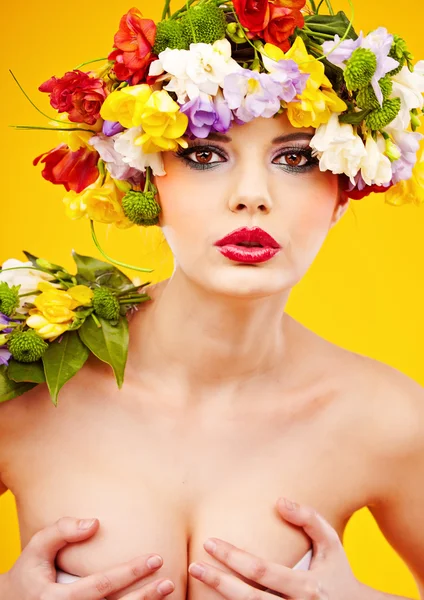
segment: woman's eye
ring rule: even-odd
[[[206,147],[192,148],[194,147],[181,150],[176,154],[184,159],[187,164],[195,168],[200,168],[204,167],[206,168],[210,165],[214,165],[225,161],[225,157],[216,151],[215,151],[210,148]],[[218,160],[213,160],[213,156],[218,157]]]
[[[311,158],[309,151],[302,151],[288,151],[283,154],[279,155],[274,161],[278,160],[277,164],[291,168],[295,169],[305,167],[309,165],[314,162]],[[280,159],[284,159],[284,161],[280,163]]]

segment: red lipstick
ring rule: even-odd
[[[215,243],[215,245],[222,254],[231,260],[244,263],[261,263],[269,260],[281,250],[280,244],[271,236],[263,230],[257,227],[251,228],[241,228],[231,233]]]

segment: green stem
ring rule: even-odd
[[[38,108],[33,101],[32,101],[24,90],[11,70],[10,68],[9,71],[12,76],[20,89],[24,95],[34,108],[41,114],[48,119],[52,121],[55,121],[60,123],[63,124],[63,121],[50,117],[45,113]]]
[[[12,267],[0,269],[0,273],[4,272],[5,271],[21,269],[30,269],[35,270],[46,273],[49,273],[49,271],[41,268],[30,266],[23,266],[19,267]]]
[[[149,191],[150,179],[150,167],[147,167],[146,170],[145,183],[144,188],[144,192],[148,192]]]
[[[31,126],[27,125],[8,125],[11,127],[22,130],[41,130],[64,131],[85,131],[94,134],[98,133],[94,131],[94,130],[76,127],[67,128],[63,127],[62,128],[54,127]]]
[[[100,58],[87,61],[84,62],[79,64],[78,66],[73,69],[76,70],[77,70],[86,65],[89,64],[96,62],[98,62],[108,60],[108,58],[106,57],[104,58]]]
[[[169,12],[170,8],[170,1],[172,0],[166,0],[165,3],[162,14],[161,19],[162,20],[164,20]]]
[[[27,296],[33,295],[38,291],[40,290],[36,290],[34,291],[28,292],[23,294],[19,294],[18,296],[19,298]]]
[[[101,327],[101,324],[98,319],[94,313],[93,311],[91,314],[91,315],[97,326],[97,327]]]
[[[104,257],[113,264],[131,269],[142,272],[152,272],[154,269],[147,269],[131,265],[118,261],[116,261],[107,255],[101,248],[95,233],[94,225],[94,221],[90,219],[90,223],[92,235],[93,240],[97,248]]]
[[[306,27],[304,27],[303,30],[304,31],[309,34],[318,39],[323,39],[334,40],[334,35],[326,34],[313,31]]]
[[[133,304],[137,304],[145,301],[149,299],[148,296],[147,298],[133,299],[132,301],[120,300],[119,301],[120,304],[129,304],[129,303]]]
[[[170,16],[170,19],[174,19],[175,17],[180,15],[182,13],[186,12],[186,10],[197,0],[188,0],[185,5]]]
[[[330,15],[334,15],[334,12],[332,7],[331,4],[330,0],[325,0],[326,3],[329,11],[330,13]]]
[[[314,0],[310,0],[310,2],[312,9],[313,10],[316,15],[317,13],[317,11],[316,6]]]

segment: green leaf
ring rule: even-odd
[[[32,264],[34,267],[38,267],[36,260],[39,258],[35,256],[24,250],[23,251],[23,252],[27,258]]]
[[[85,284],[90,281],[96,281],[98,284],[121,290],[133,287],[132,280],[121,271],[111,264],[88,256],[79,255],[72,249],[72,255],[77,266],[77,279],[79,284]]]
[[[357,112],[351,113],[347,113],[339,115],[338,119],[340,123],[360,124],[371,111],[372,113],[372,109],[364,109]]]
[[[89,349],[83,344],[76,331],[67,331],[63,336],[50,343],[49,346],[42,356],[42,359],[46,380],[53,403],[57,406],[57,400],[58,394],[62,386],[80,370],[89,356]]]
[[[114,372],[118,387],[121,388],[123,383],[125,367],[128,353],[128,344],[129,340],[128,321],[124,316],[120,318],[117,325],[113,326],[110,322],[100,317],[97,317],[102,327],[98,327],[92,318],[87,319],[78,331],[79,336],[84,343],[98,358],[111,366]]]
[[[0,365],[0,403],[10,400],[23,394],[37,385],[36,383],[26,382],[15,382],[7,377],[7,365]]]
[[[12,358],[10,358],[7,373],[9,378],[16,382],[26,382],[41,383],[45,382],[45,377],[42,362],[41,360],[29,363],[25,363],[17,361]]]

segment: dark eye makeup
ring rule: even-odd
[[[214,145],[195,141],[197,142],[191,142],[187,148],[181,148],[173,154],[182,159],[185,165],[190,168],[199,170],[212,169],[227,160],[227,156],[223,149]],[[318,165],[319,161],[317,158],[312,156],[312,149],[308,146],[292,144],[294,145],[285,148],[274,156],[272,162],[285,170],[292,172],[306,172]],[[290,160],[294,156],[303,158],[307,160],[302,164],[291,165],[286,162],[274,162],[284,157],[289,157],[284,160]],[[209,162],[210,157],[214,154],[218,155],[221,159]],[[194,160],[189,156],[193,154],[198,154],[198,160]]]

